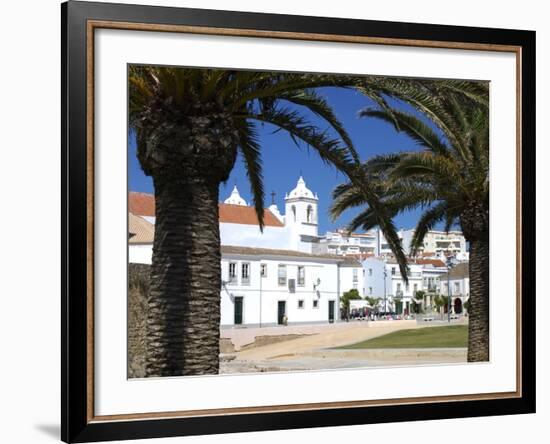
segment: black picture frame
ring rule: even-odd
[[[161,7],[70,1],[61,5],[62,39],[62,166],[62,296],[62,384],[61,439],[66,442],[82,442],[162,437],[361,424],[531,413],[535,412],[535,102],[535,32],[527,31],[359,20]],[[89,20],[238,29],[339,36],[365,36],[384,39],[404,39],[416,41],[457,42],[490,45],[510,45],[520,48],[521,58],[521,114],[529,117],[521,120],[521,204],[521,295],[520,366],[521,395],[509,398],[472,400],[313,409],[307,410],[242,413],[226,415],[99,421],[90,416],[89,376],[92,371],[88,358],[88,346],[93,330],[89,325],[91,316],[87,299],[89,290],[88,171],[89,165],[86,148],[89,141],[87,97],[87,24]]]

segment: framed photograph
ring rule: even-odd
[[[535,32],[525,31],[70,1],[62,5],[62,440],[81,442],[527,413],[535,412]]]

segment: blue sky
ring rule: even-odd
[[[276,192],[275,201],[280,211],[284,213],[284,195],[295,187],[298,177],[302,174],[308,188],[319,195],[319,233],[345,226],[358,211],[349,210],[334,222],[329,219],[328,212],[331,202],[331,193],[335,186],[345,181],[344,176],[320,160],[315,151],[304,146],[298,148],[286,132],[280,131],[274,133],[274,126],[258,126],[262,150],[264,185],[266,195],[265,206],[271,205],[271,191]],[[336,88],[321,88],[316,91],[325,97],[350,135],[362,160],[365,160],[374,155],[399,151],[419,150],[417,146],[408,136],[396,132],[392,125],[372,118],[358,118],[358,111],[363,108],[374,106],[374,102],[355,91]],[[130,133],[129,142],[129,163],[128,168],[129,190],[154,193],[151,178],[145,176],[136,157],[135,138]],[[239,157],[228,181],[220,186],[220,197],[222,201],[229,195],[234,185],[237,185],[242,197],[250,203],[252,198],[244,165]],[[398,215],[395,219],[397,228],[414,228],[421,210],[416,210]],[[323,121],[308,113],[310,119],[322,128],[326,127]],[[395,101],[391,104],[408,111],[412,111],[409,106]]]

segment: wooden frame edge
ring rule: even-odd
[[[94,423],[111,421],[220,415],[231,415],[245,413],[291,412],[295,411],[328,409],[346,407],[351,408],[371,406],[401,405],[412,404],[419,402],[430,403],[476,400],[520,398],[522,394],[521,305],[522,301],[521,272],[522,244],[521,240],[522,214],[521,208],[522,198],[521,190],[522,186],[522,120],[522,77],[522,47],[515,45],[501,45],[387,38],[297,33],[228,28],[218,28],[178,25],[155,25],[143,23],[97,20],[87,20],[87,27],[87,124],[86,128],[87,140],[86,152],[87,160],[87,243],[88,247],[87,260],[87,328],[87,375],[87,423]],[[518,272],[516,297],[518,304],[516,328],[517,353],[516,360],[517,365],[516,374],[517,390],[513,392],[448,396],[408,398],[400,398],[393,400],[351,401],[309,404],[299,404],[187,411],[94,416],[94,298],[93,257],[94,235],[94,156],[93,152],[94,140],[93,114],[94,110],[94,31],[99,28],[202,34],[324,41],[386,45],[506,52],[516,53],[517,91],[516,121],[517,129],[516,133],[517,187],[516,199],[517,211],[517,255],[516,259]]]

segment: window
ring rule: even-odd
[[[373,272],[372,268],[369,268],[369,276],[372,276]]]
[[[242,263],[241,266],[241,284],[244,285],[249,285],[250,283],[250,263]]]
[[[229,283],[236,283],[237,281],[236,268],[237,270],[237,263],[235,262],[230,262],[229,265],[229,280],[228,278]]]
[[[303,309],[304,307],[304,300],[298,300],[298,309]]]
[[[409,283],[407,283],[405,289],[406,287],[406,292],[410,292],[409,291],[410,288]]]
[[[395,275],[396,273],[396,269],[397,268],[393,267],[391,269],[391,275]]]
[[[456,294],[460,293],[460,284],[459,282],[455,282],[454,285],[454,290]]]
[[[372,287],[369,287],[369,294],[371,294],[372,296],[373,291]]]
[[[354,283],[358,282],[358,271],[357,269],[353,269],[353,281]]]
[[[305,267],[303,266],[298,266],[298,280],[297,285],[300,286],[304,286],[305,284]]]
[[[267,277],[267,264],[261,264],[261,277],[263,278]]]
[[[296,222],[296,208],[293,204],[291,208],[292,210],[294,222]]]
[[[319,306],[318,302],[320,301],[317,300],[313,300],[313,308],[318,308]]]
[[[365,270],[363,268],[362,272],[364,278],[365,276]]]
[[[311,205],[308,205],[306,212],[306,220],[308,223],[312,223],[313,221],[313,210]]]
[[[278,285],[281,286],[286,286],[287,276],[286,265],[282,264],[279,264],[278,267]]]
[[[413,287],[413,291],[415,295],[418,289],[418,284],[415,283]]]
[[[397,283],[396,289],[398,294],[400,291],[401,293],[401,283]]]

